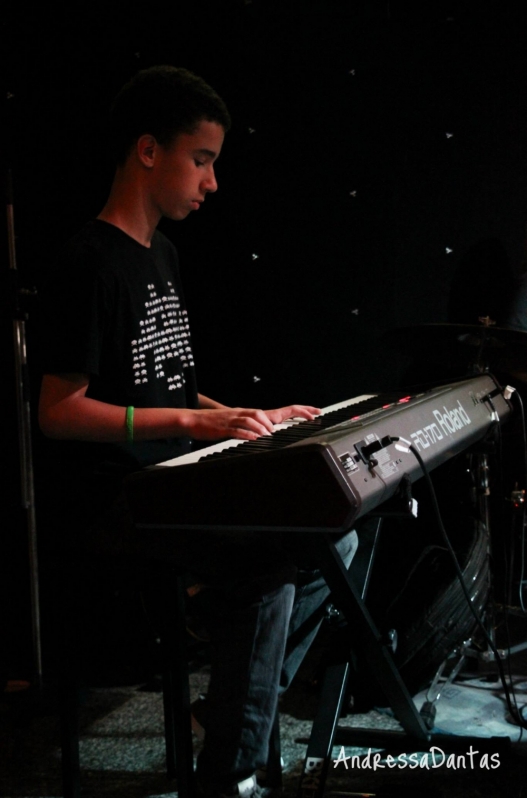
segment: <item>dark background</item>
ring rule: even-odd
[[[380,336],[398,327],[448,321],[474,323],[485,314],[500,322],[513,277],[522,271],[527,213],[527,46],[527,8],[511,2],[433,2],[419,4],[341,0],[222,0],[184,3],[175,1],[139,7],[91,4],[33,9],[23,3],[4,25],[8,73],[6,155],[13,174],[18,275],[21,285],[38,291],[27,307],[30,364],[34,345],[33,314],[39,287],[64,240],[102,207],[111,181],[105,126],[106,111],[116,91],[136,70],[161,62],[187,67],[203,76],[226,99],[234,123],[217,166],[220,191],[184,223],[162,223],[180,252],[202,391],[228,404],[271,407],[297,401],[321,406],[365,392],[391,389],[403,382],[412,352],[391,350]],[[9,292],[5,289],[3,320],[6,466],[2,600],[9,674],[30,673],[30,635],[25,520],[19,507],[15,396]],[[432,373],[441,353],[432,348],[427,357]]]

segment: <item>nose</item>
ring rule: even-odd
[[[210,193],[217,191],[218,185],[217,183],[213,166],[211,165],[205,178],[202,184],[203,190]]]

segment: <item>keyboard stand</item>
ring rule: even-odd
[[[354,647],[360,650],[389,702],[396,718],[403,728],[403,732],[338,727],[349,675],[349,659],[344,655],[326,669],[319,701],[319,708],[312,726],[298,792],[299,798],[322,798],[329,766],[333,763],[332,750],[334,745],[364,748],[388,749],[396,754],[410,751],[428,752],[431,745],[438,745],[444,750],[465,752],[472,740],[480,750],[501,751],[505,754],[510,748],[511,741],[509,737],[477,738],[462,736],[432,734],[428,729],[402,679],[391,653],[389,641],[384,641],[367,608],[360,590],[342,560],[331,535],[321,535],[316,544],[320,568],[338,608],[345,617],[352,634]]]

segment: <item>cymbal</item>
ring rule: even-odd
[[[527,371],[527,332],[515,329],[491,326],[464,324],[432,323],[399,328],[387,332],[381,337],[385,344],[412,355],[432,354],[436,359],[446,355],[464,357],[469,355],[469,351],[462,348],[467,347],[479,350],[470,356],[478,365],[497,368],[506,371]]]
[[[491,326],[463,324],[434,323],[398,328],[385,334],[391,339],[401,344],[406,343],[413,344],[420,347],[425,339],[427,344],[434,342],[438,344],[457,343],[474,346],[479,346],[483,343],[492,348],[502,348],[506,346],[518,346],[527,348],[527,333],[516,329]]]

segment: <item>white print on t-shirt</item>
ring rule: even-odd
[[[168,282],[169,296],[158,297],[154,284],[147,284],[149,299],[145,303],[146,318],[139,321],[139,336],[131,342],[134,377],[134,385],[147,384],[150,379],[165,379],[169,390],[177,390],[185,385],[184,369],[194,366],[193,356],[190,344],[190,331],[187,312],[182,306],[172,283]]]

